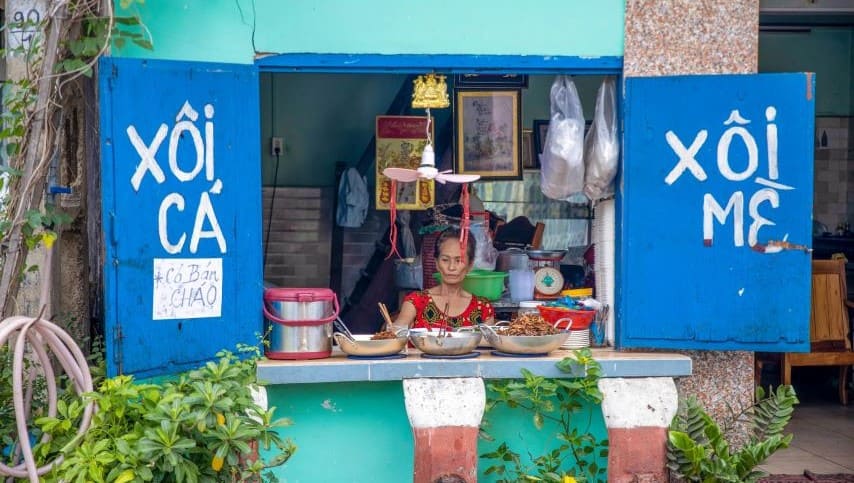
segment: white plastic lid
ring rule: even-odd
[[[520,301],[519,304],[519,308],[535,308],[542,304],[542,302],[538,301]]]

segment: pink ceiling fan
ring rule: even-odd
[[[447,182],[456,183],[468,183],[479,180],[481,175],[463,174],[455,174],[450,170],[439,171],[436,167],[435,162],[435,153],[430,128],[432,121],[430,114],[430,110],[428,107],[426,130],[427,143],[422,153],[421,163],[417,169],[413,169],[393,167],[388,167],[383,170],[383,175],[393,180],[401,182],[412,182],[422,179],[434,180],[444,184]]]

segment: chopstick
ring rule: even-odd
[[[378,305],[382,316],[387,326],[387,330],[393,330],[393,322],[391,318],[390,314],[385,304],[379,301]]]

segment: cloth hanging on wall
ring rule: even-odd
[[[367,214],[369,202],[369,197],[366,180],[359,172],[356,168],[350,167],[343,173],[339,182],[338,193],[338,205],[336,211],[336,222],[339,226],[344,227],[357,228],[363,224]]]

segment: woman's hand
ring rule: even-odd
[[[413,303],[409,301],[404,301],[398,314],[393,324],[396,330],[401,328],[405,329],[410,327],[416,319],[416,309]]]

